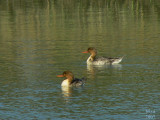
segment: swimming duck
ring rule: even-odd
[[[87,51],[81,53],[90,53],[91,54],[87,60],[87,64],[90,65],[90,64],[97,65],[112,64],[117,64],[121,62],[123,58],[124,57],[115,58],[111,58],[107,57],[109,58],[105,57],[96,57],[97,53],[96,49],[93,47],[89,47]]]
[[[64,77],[68,78],[64,80],[63,81],[61,85],[62,86],[66,86],[70,87],[74,86],[78,87],[76,86],[80,86],[84,85],[84,83],[85,79],[83,77],[82,79],[74,78],[74,76],[72,72],[70,71],[64,71],[62,75],[57,75],[57,77]]]

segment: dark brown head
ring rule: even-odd
[[[90,53],[93,58],[95,58],[95,57],[97,53],[95,48],[93,47],[89,47],[87,51],[81,53]]]
[[[94,53],[96,53],[96,49],[93,47],[89,47],[87,51],[91,54]]]
[[[74,76],[72,72],[70,71],[64,71],[62,75],[57,75],[57,77],[66,77],[66,78],[71,80],[74,79]]]

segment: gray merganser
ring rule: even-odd
[[[89,58],[87,60],[87,64],[99,65],[112,64],[117,64],[121,62],[123,58],[124,57],[114,58],[100,57],[98,58],[96,57],[97,53],[96,49],[93,47],[89,47],[87,51],[81,53],[90,53],[91,54]]]
[[[64,80],[63,81],[61,85],[62,87],[66,86],[68,87],[77,86],[75,87],[80,86],[84,85],[84,83],[85,79],[83,77],[82,79],[74,78],[74,76],[72,72],[68,71],[64,71],[62,75],[57,75],[57,77],[64,77],[68,78]]]

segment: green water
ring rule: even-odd
[[[160,91],[160,33],[160,4],[159,0],[73,0],[37,0],[31,1],[11,0],[5,1],[0,1],[0,92],[0,119],[5,120],[31,120],[29,119],[40,120],[69,119],[84,119],[130,120],[156,120],[160,119]],[[86,51],[88,47],[95,47],[98,51],[98,56],[118,57],[125,56],[121,64],[114,66],[87,66],[86,61],[89,55],[80,52]],[[63,79],[55,76],[66,70],[71,70],[77,78],[86,77],[87,79],[85,86],[81,88],[77,88],[65,89],[61,88],[61,83]]]

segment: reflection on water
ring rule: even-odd
[[[123,65],[119,64],[110,65],[112,64],[108,64],[104,65],[87,65],[87,69],[90,73],[91,72],[95,69],[104,71],[102,70],[105,70],[106,68],[119,69],[119,70],[123,67],[121,66]]]
[[[62,93],[63,97],[66,102],[69,102],[71,98],[70,98],[72,95],[72,88],[67,86],[61,86]]]
[[[87,65],[87,70],[90,77],[90,78],[94,78],[95,74],[98,72],[102,71],[106,71],[108,69],[117,70],[121,70],[122,69],[122,65],[121,64],[117,64],[111,65],[112,64],[107,64],[105,65]]]

